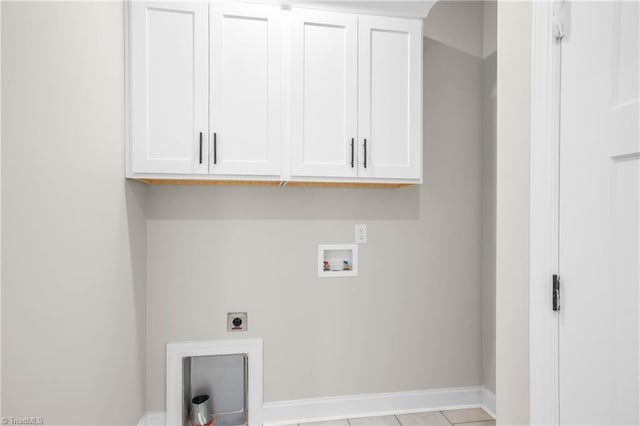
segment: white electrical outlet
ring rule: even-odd
[[[365,224],[356,224],[355,227],[356,243],[360,244],[364,244],[367,243],[367,225]]]

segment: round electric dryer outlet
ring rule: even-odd
[[[247,331],[247,312],[239,312],[241,313],[235,312],[237,313],[227,313],[227,332],[243,332]]]

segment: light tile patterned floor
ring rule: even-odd
[[[393,416],[388,416],[337,420],[325,422],[306,423],[302,425],[290,425],[293,426],[399,426],[449,426],[453,425],[476,426],[495,426],[495,420],[481,408],[473,408],[471,409],[465,409],[408,414],[400,414]]]

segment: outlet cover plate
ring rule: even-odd
[[[237,312],[235,313],[227,313],[227,332],[247,332],[247,312]]]
[[[366,244],[367,242],[367,233],[368,235],[367,229],[367,225],[365,224],[356,224],[355,227],[355,235],[356,243],[361,244]]]

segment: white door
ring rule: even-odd
[[[559,411],[561,424],[636,425],[640,423],[640,351],[640,273],[639,229],[640,163],[640,114],[639,103],[640,59],[639,2],[575,2],[570,5],[568,33],[562,43],[560,170],[559,270],[561,278],[561,305],[559,317]]]
[[[291,48],[291,175],[296,176],[357,177],[356,155],[357,127],[357,16],[348,14],[292,11]]]
[[[281,8],[273,6],[213,3],[211,7],[211,138],[210,173],[236,175],[280,175],[282,48]]]
[[[131,136],[132,172],[137,173],[208,174],[208,151],[207,147],[208,117],[208,4],[189,2],[172,3],[168,2],[136,2],[131,2],[131,110]]]
[[[359,176],[381,178],[422,178],[422,22],[418,20],[361,16],[359,20],[359,157]]]

